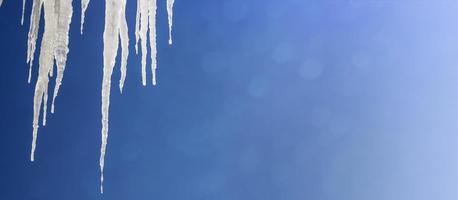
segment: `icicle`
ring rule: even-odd
[[[140,17],[140,32],[141,48],[142,56],[141,63],[142,79],[142,83],[145,87],[146,83],[146,67],[147,43],[147,39],[146,37],[148,29],[148,9],[148,0],[140,0],[140,6],[141,10]]]
[[[173,10],[174,0],[167,0],[167,9],[168,17],[169,33],[169,43],[171,46],[172,42],[172,34],[173,18]]]
[[[56,77],[52,100],[51,113],[54,113],[54,103],[59,91],[62,82],[69,50],[68,46],[69,42],[69,30],[73,13],[72,0],[33,0],[28,36],[27,53],[27,62],[29,65],[29,71],[28,82],[31,83],[31,75],[39,29],[40,19],[43,7],[44,11],[45,26],[40,48],[38,76],[35,86],[33,108],[33,133],[31,153],[31,161],[34,161],[35,152],[41,111],[43,114],[42,125],[45,126],[46,122],[49,78],[54,75],[54,62],[57,66]],[[119,88],[122,93],[127,71],[127,60],[129,52],[129,48],[128,27],[125,14],[126,8],[126,0],[105,0],[106,5],[105,10],[105,24],[103,38],[104,45],[103,58],[104,63],[103,70],[103,76],[101,96],[102,108],[101,106],[102,119],[100,159],[101,183],[101,193],[103,193],[104,169],[104,160],[107,146],[109,122],[109,111],[111,84],[111,78],[116,60],[117,53],[119,46],[119,41],[121,41],[121,77],[119,81]],[[136,37],[135,48],[138,54],[138,43],[141,39],[142,67],[142,83],[146,86],[146,58],[148,53],[147,40],[150,40],[149,50],[151,51],[150,57],[151,61],[152,81],[154,86],[156,83],[157,53],[156,40],[156,16],[157,4],[156,0],[137,0],[137,7],[135,33]],[[169,44],[172,44],[173,5],[175,0],[167,0],[167,7],[169,27]],[[85,14],[90,0],[81,0],[81,24],[80,31],[83,32]],[[23,24],[24,13],[26,0],[23,0],[23,6],[21,24]],[[4,1],[0,0],[0,7]]]
[[[122,93],[125,80],[127,71],[127,60],[129,52],[129,48],[128,27],[125,14],[125,3],[124,1],[122,8],[120,19],[120,30],[119,28],[120,33],[121,45],[122,50],[121,67],[120,66],[121,72],[121,76],[119,84],[120,92]],[[122,0],[125,1],[127,0]]]
[[[156,64],[156,56],[157,52],[156,45],[156,27],[155,29],[156,23],[156,0],[137,0],[136,33],[136,49],[137,51],[138,41],[141,40],[142,65],[141,69],[142,73],[142,84],[146,86],[146,60],[148,52],[147,45],[147,35],[148,29],[150,32],[149,37],[150,41],[150,45],[152,64],[151,68],[153,72],[153,84],[155,84],[155,71],[157,67]]]
[[[57,25],[55,43],[54,56],[56,61],[57,69],[57,73],[51,108],[51,113],[54,113],[54,106],[55,100],[58,94],[60,86],[61,86],[66,64],[67,59],[67,55],[69,51],[68,47],[69,39],[69,31],[73,9],[71,0],[60,0],[60,6],[56,7],[57,21]]]
[[[157,60],[157,56],[156,37],[156,11],[157,9],[156,0],[152,0],[150,1],[149,10],[149,38],[150,42],[151,58],[152,81],[153,85],[156,85],[156,76]]]
[[[26,0],[23,0],[22,9],[21,24],[22,25],[23,25],[24,19],[25,6]],[[1,5],[1,1],[0,3]]]
[[[102,127],[101,134],[102,136],[100,160],[101,180],[101,193],[103,193],[103,184],[104,178],[103,174],[104,166],[104,160],[108,136],[108,129],[109,111],[111,83],[111,78],[116,59],[119,42],[119,36],[121,39],[123,44],[121,47],[123,51],[123,59],[128,57],[125,50],[124,52],[125,45],[128,44],[126,36],[127,30],[127,26],[124,26],[125,16],[125,8],[126,0],[106,0],[105,21],[105,28],[103,36],[104,46],[104,64],[103,71],[102,94]]]
[[[138,53],[138,46],[140,30],[140,17],[142,9],[141,8],[141,1],[143,0],[137,0],[137,5],[136,16],[135,33],[136,40],[135,45],[135,49],[137,55]]]
[[[43,126],[46,125],[47,106],[48,96],[48,89],[49,77],[54,75],[53,74],[54,61],[56,60],[57,64],[57,73],[56,82],[53,95],[53,100],[51,112],[54,112],[54,101],[58,93],[58,91],[62,81],[68,50],[68,35],[72,14],[72,0],[49,0],[45,1],[41,0],[34,0],[33,5],[31,19],[31,24],[29,32],[28,61],[31,68],[33,61],[33,56],[35,49],[35,44],[37,36],[40,16],[42,5],[44,8],[45,28],[40,49],[39,62],[39,73],[37,82],[35,87],[34,102],[33,129],[33,135],[31,157],[31,161],[34,161],[34,155],[36,147],[37,134],[39,125],[38,124],[41,108],[43,105]],[[30,80],[30,68],[29,70],[29,82]]]
[[[41,14],[42,4],[43,6],[43,0],[33,0],[33,4],[31,14],[30,21],[30,25],[28,35],[28,42],[27,59],[27,63],[29,63],[29,68],[28,83],[32,82],[31,81],[31,74],[32,66],[34,58],[34,54],[36,47],[36,42],[38,35],[39,22]]]
[[[0,6],[2,6],[3,0],[0,0]]]
[[[47,109],[48,95],[48,88],[46,84],[45,90],[43,92],[43,114],[42,125],[45,126],[46,126],[47,113]]]
[[[55,7],[55,2],[53,0],[49,1],[43,1],[45,20],[45,29],[42,40],[40,53],[39,60],[39,73],[37,82],[35,87],[34,102],[33,129],[33,138],[31,156],[31,161],[34,161],[34,152],[36,148],[36,144],[38,128],[39,127],[38,122],[40,114],[41,106],[47,104],[47,93],[48,89],[49,75],[50,71],[53,66],[53,56],[54,38],[56,25],[55,21],[56,19],[54,11]],[[46,113],[44,109],[43,114],[43,124],[45,124]]]
[[[85,19],[85,13],[89,4],[90,0],[81,0],[81,18],[80,33],[83,34],[83,30]]]

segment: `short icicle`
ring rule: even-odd
[[[24,16],[25,8],[26,0],[23,0],[22,3],[22,12],[21,21],[21,25],[23,25],[24,20]],[[1,1],[0,3],[1,5]]]
[[[36,48],[36,43],[38,36],[39,23],[43,4],[43,0],[33,0],[33,2],[30,20],[30,25],[28,35],[28,39],[27,58],[27,62],[29,65],[28,83],[32,82],[31,81],[31,74],[34,57],[34,55]]]
[[[83,30],[85,19],[85,14],[87,9],[90,2],[90,0],[81,0],[81,16],[80,33],[83,34]]]
[[[169,34],[169,45],[173,44],[172,43],[172,34],[173,18],[173,12],[174,0],[167,0],[167,8],[168,18]]]
[[[122,52],[121,63],[120,72],[121,70],[121,75],[119,85],[120,91],[122,94],[124,83],[126,78],[127,70],[127,60],[129,52],[129,42],[128,31],[128,27],[125,14],[125,9],[126,3],[124,1],[123,5],[120,18],[120,29],[119,27]],[[125,1],[127,0],[122,0]]]

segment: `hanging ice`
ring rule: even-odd
[[[127,70],[127,61],[129,50],[129,42],[128,31],[128,27],[126,19],[125,12],[126,0],[123,0],[123,5],[122,10],[120,14],[120,29],[119,27],[120,34],[121,46],[122,50],[121,65],[120,69],[121,73],[120,82],[119,81],[120,92],[122,93],[123,86],[125,81]]]
[[[135,47],[138,54],[138,43],[141,39],[142,67],[142,84],[146,86],[146,58],[148,53],[147,46],[147,34],[149,29],[149,40],[150,42],[151,60],[152,82],[154,86],[156,83],[156,73],[157,63],[156,56],[157,58],[156,37],[156,11],[157,7],[156,4],[156,0],[137,0],[136,27],[136,43]]]
[[[57,71],[56,82],[53,94],[52,106],[51,107],[51,113],[54,113],[54,105],[55,99],[58,94],[62,81],[64,72],[66,67],[67,55],[69,51],[68,47],[69,39],[69,29],[71,21],[72,13],[72,0],[57,0],[56,3],[62,5],[56,6],[57,20],[57,28],[55,36],[55,40],[54,55],[57,67]]]
[[[83,29],[85,18],[85,13],[89,4],[90,0],[81,0],[81,18],[80,33],[83,34]]]
[[[25,6],[26,0],[23,0],[22,5],[22,12],[21,21],[21,25],[23,25],[24,19]],[[0,3],[1,5],[1,1]]]
[[[104,178],[103,174],[104,166],[104,157],[105,157],[108,134],[109,107],[110,101],[111,78],[116,59],[120,37],[121,41],[122,47],[122,65],[121,70],[125,71],[128,52],[127,23],[125,17],[125,6],[126,0],[106,0],[105,21],[105,28],[103,36],[104,45],[103,60],[104,65],[103,70],[102,95],[102,127],[101,134],[102,136],[100,160],[101,180],[101,193],[103,193],[103,182]]]
[[[33,129],[33,136],[31,154],[31,161],[34,161],[34,154],[36,147],[36,143],[38,131],[41,106],[43,105],[43,126],[46,126],[46,120],[48,93],[49,76],[53,76],[53,71],[54,61],[57,65],[57,73],[56,82],[53,95],[53,102],[51,112],[54,112],[54,100],[58,93],[62,80],[68,53],[68,35],[72,14],[72,0],[34,0],[33,5],[31,19],[31,25],[29,30],[28,61],[30,66],[29,73],[29,83],[31,76],[31,67],[33,63],[33,57],[38,30],[40,16],[42,7],[44,7],[45,28],[41,45],[39,59],[39,72],[38,79],[35,86],[34,102]]]
[[[173,18],[173,10],[174,0],[167,0],[167,9],[168,17],[169,33],[169,43],[171,46],[172,42],[172,34]]]
[[[31,74],[32,66],[34,58],[34,54],[36,47],[36,42],[38,33],[39,23],[43,1],[41,0],[33,0],[33,2],[30,20],[30,25],[28,34],[28,38],[27,59],[27,63],[29,63],[29,67],[28,82],[29,84],[31,81]]]
[[[28,82],[31,82],[32,69],[42,9],[44,10],[44,14],[45,26],[40,48],[38,76],[35,89],[33,108],[33,134],[31,154],[31,161],[34,161],[40,114],[43,112],[42,121],[43,127],[46,123],[48,95],[48,88],[49,78],[54,75],[53,67],[55,63],[57,68],[55,88],[54,86],[51,108],[51,113],[54,113],[54,103],[59,92],[66,66],[69,40],[69,30],[73,11],[72,4],[72,0],[33,0],[29,27],[27,47],[27,62],[29,66]],[[121,77],[119,81],[119,88],[122,93],[127,71],[127,61],[129,49],[128,27],[125,14],[126,6],[126,0],[105,0],[106,5],[105,10],[105,28],[103,36],[104,47],[103,58],[102,104],[102,127],[101,134],[102,138],[100,151],[101,191],[103,194],[103,182],[104,160],[106,152],[108,133],[109,111],[111,83],[111,78],[115,64],[119,45],[119,39],[121,42]],[[150,44],[149,48],[150,52],[152,79],[153,86],[156,84],[157,53],[156,42],[156,11],[157,9],[156,0],[137,0],[137,9],[135,30],[136,40],[135,49],[138,54],[138,43],[141,39],[142,67],[142,83],[146,86],[146,58],[148,53],[147,40],[149,39]],[[174,0],[167,0],[167,8],[169,27],[169,44],[172,44],[172,32],[173,8]],[[81,24],[80,31],[83,32],[83,27],[85,19],[85,13],[88,7],[90,0],[81,0]],[[23,0],[22,10],[21,25],[23,23],[24,13],[26,0]],[[0,7],[4,1],[0,0]]]
[[[3,1],[4,0],[0,0],[0,7],[2,5]]]

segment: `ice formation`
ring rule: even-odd
[[[35,160],[35,153],[39,124],[40,112],[43,111],[42,122],[43,126],[46,126],[46,121],[48,98],[48,88],[49,78],[54,76],[54,64],[57,70],[51,105],[51,113],[54,113],[54,104],[62,82],[69,50],[68,46],[69,42],[69,30],[73,11],[72,0],[33,0],[28,36],[27,57],[27,62],[29,66],[28,82],[31,83],[33,61],[35,53],[41,14],[43,9],[45,23],[44,31],[40,47],[38,77],[35,86],[35,90],[33,104],[33,121],[32,125],[33,129],[32,147],[30,157],[31,161]],[[102,97],[102,119],[100,159],[101,183],[101,193],[103,193],[103,183],[104,159],[106,152],[106,147],[108,138],[109,116],[110,93],[111,89],[111,78],[116,61],[117,53],[119,46],[121,42],[121,77],[119,81],[119,88],[122,93],[127,71],[127,63],[129,44],[128,27],[125,14],[126,6],[126,0],[105,0],[105,24],[103,36],[104,49],[103,52],[103,74],[102,89],[101,93]],[[156,83],[157,54],[156,41],[156,0],[137,0],[137,9],[135,31],[136,40],[135,49],[138,54],[138,42],[141,41],[142,64],[142,83],[146,86],[146,57],[148,53],[147,44],[148,38],[150,43],[149,49],[151,62],[152,80],[154,86]],[[169,27],[169,44],[172,44],[172,32],[173,8],[174,0],[167,0],[167,8]],[[81,23],[80,32],[83,33],[83,29],[85,18],[85,13],[88,7],[90,0],[81,0]],[[23,23],[24,13],[26,0],[23,1],[21,24]],[[1,7],[3,0],[0,0]]]
[[[68,43],[69,41],[68,34],[73,10],[72,5],[72,0],[34,0],[32,9],[31,22],[29,32],[27,61],[30,65],[29,70],[29,83],[31,78],[31,72],[38,31],[39,21],[41,13],[41,9],[44,8],[45,27],[40,49],[39,62],[39,73],[35,88],[34,101],[33,105],[34,109],[33,120],[33,136],[31,154],[31,161],[34,161],[34,155],[36,147],[36,143],[39,124],[40,111],[43,104],[43,115],[42,122],[44,127],[46,124],[46,119],[48,95],[48,89],[49,77],[53,77],[54,63],[57,67],[57,73],[51,109],[51,112],[54,112],[54,102],[59,90],[62,80],[68,53]]]
[[[104,65],[103,70],[102,97],[102,129],[101,131],[102,139],[100,159],[101,181],[101,193],[103,193],[103,182],[104,178],[103,174],[104,166],[104,160],[108,136],[108,124],[111,83],[111,78],[116,59],[119,43],[119,38],[121,39],[122,57],[121,70],[125,77],[126,64],[128,53],[128,34],[127,23],[125,17],[125,12],[126,0],[106,0],[105,21],[105,28],[103,36],[104,47],[103,60]],[[125,81],[123,76],[121,82]]]
[[[21,21],[21,25],[23,25],[24,19],[25,6],[26,0],[23,0],[22,3],[22,10]]]
[[[156,73],[157,63],[156,58],[157,54],[156,41],[156,0],[137,0],[136,27],[135,33],[136,37],[136,43],[135,47],[138,54],[138,43],[141,39],[142,67],[142,84],[146,86],[146,59],[148,51],[147,48],[147,34],[149,29],[150,50],[152,78],[153,85],[157,84],[156,83]],[[120,85],[120,86],[122,90],[122,86]]]
[[[90,0],[81,0],[81,18],[80,33],[83,34],[83,29],[85,18],[85,13],[88,7]]]
[[[167,0],[167,9],[168,17],[169,33],[169,43],[171,46],[172,42],[172,33],[173,17],[173,10],[174,0]]]

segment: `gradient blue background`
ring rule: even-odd
[[[102,44],[104,4],[102,0],[93,0],[88,9],[84,36],[79,34],[80,2],[74,1],[75,10],[70,33],[70,51],[63,84],[56,105],[56,113],[48,117],[48,126],[40,127],[36,163],[29,162],[32,125],[32,101],[34,85],[27,85],[26,45],[31,0],[27,4],[25,26],[20,26],[21,1],[6,0],[0,10],[0,200],[71,200],[92,199],[123,200],[127,199],[204,200],[458,200],[458,1],[409,0],[176,0],[175,4],[174,45],[168,47],[165,0],[158,0],[158,86],[141,87],[140,60],[133,49],[136,1],[128,0],[127,12],[131,45],[125,89],[122,95],[118,92],[119,62],[113,76],[110,115],[110,132],[105,172],[105,195],[99,195],[100,99],[102,72]],[[32,81],[36,82],[37,64],[35,62]]]

